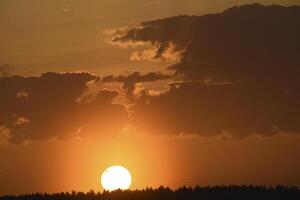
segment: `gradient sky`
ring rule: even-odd
[[[153,70],[153,65],[140,66],[140,64],[128,62],[128,56],[129,52],[111,46],[104,42],[105,37],[103,33],[108,29],[137,24],[143,21],[183,14],[196,15],[218,12],[235,5],[257,2],[258,1],[247,0],[243,1],[235,0],[212,1],[202,0],[197,1],[191,0],[128,0],[124,1],[114,0],[91,0],[87,3],[82,0],[47,0],[43,1],[33,0],[0,0],[0,21],[1,25],[0,30],[1,34],[0,41],[1,45],[0,52],[0,63],[14,66],[17,73],[26,75],[37,74],[49,71],[56,71],[63,72],[68,71],[87,70],[93,73],[116,73],[130,71],[149,71]],[[270,4],[274,3],[286,5],[300,4],[300,0],[264,0],[259,2],[266,4]]]
[[[285,6],[300,5],[300,0],[267,0],[257,1],[224,0],[220,1],[204,0],[88,0],[0,0],[0,191],[0,195],[20,193],[101,190],[100,175],[105,168],[112,165],[124,165],[132,174],[132,189],[164,185],[173,188],[181,186],[243,184],[274,185],[279,184],[300,186],[300,140],[299,113],[300,109],[298,56],[299,50],[298,28],[292,25],[299,23],[299,19],[291,20],[290,9],[265,19],[261,10],[248,25],[229,21],[247,12],[229,11],[228,20],[225,13],[219,17],[203,18],[202,26],[193,28],[193,23],[197,24],[193,18],[178,17],[178,24],[168,17],[183,15],[201,15],[221,12],[233,6],[259,2],[264,5],[277,4]],[[137,27],[143,22],[157,19],[166,20],[149,22],[143,27]],[[264,23],[270,25],[267,33],[264,29]],[[219,27],[222,32],[216,32],[214,27]],[[233,34],[241,29],[240,35]],[[233,25],[228,30],[225,25]],[[299,10],[293,14],[299,16]]]

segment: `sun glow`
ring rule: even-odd
[[[131,176],[129,171],[125,168],[121,166],[112,166],[108,168],[102,173],[101,180],[102,187],[106,190],[111,191],[119,189],[124,190],[130,189],[129,188],[131,184]]]

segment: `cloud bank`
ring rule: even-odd
[[[115,75],[100,77],[87,73],[47,73],[37,77],[9,76],[8,67],[1,65],[0,92],[0,138],[11,143],[19,143],[29,140],[44,140],[52,138],[66,138],[76,136],[117,134],[129,126],[139,133],[174,135],[189,134],[203,136],[229,135],[235,138],[243,138],[252,134],[271,135],[281,132],[300,133],[300,78],[300,19],[300,7],[264,6],[257,4],[229,8],[221,13],[199,16],[180,16],[145,22],[139,27],[122,29],[121,33],[116,30],[116,35],[112,42],[120,44],[151,44],[155,49],[133,53],[130,59],[141,62],[151,60],[177,58],[176,62],[168,67],[169,73],[153,72],[143,74],[136,72],[126,75]],[[161,81],[170,82],[165,90],[155,91],[143,87],[142,83],[152,83]],[[122,90],[126,90],[127,105],[115,103],[114,98],[119,97]],[[122,86],[113,90],[105,89],[99,85],[118,81]]]
[[[55,73],[47,73],[37,77],[27,77],[15,76],[0,78],[0,124],[5,130],[9,130],[9,135],[2,133],[3,137],[9,138],[11,143],[21,143],[27,140],[45,140],[53,138],[59,138],[63,139],[69,137],[80,136],[114,134],[119,133],[127,123],[127,113],[121,105],[112,104],[113,99],[119,94],[115,91],[105,90],[99,91],[92,102],[79,102],[75,100],[87,89],[87,82],[96,79],[96,76],[86,73],[65,73],[61,74]]]
[[[252,133],[258,133],[269,135],[280,131],[299,132],[300,97],[299,93],[300,87],[300,62],[299,58],[300,48],[300,6],[285,7],[276,5],[264,6],[258,4],[251,4],[238,7],[233,7],[221,13],[198,16],[180,16],[145,22],[139,27],[130,29],[125,35],[115,38],[115,42],[142,42],[160,45],[160,50],[156,52],[155,58],[162,57],[163,53],[169,48],[162,44],[173,43],[177,51],[184,50],[180,62],[170,66],[169,69],[175,71],[176,77],[180,77],[181,81],[170,85],[170,90],[164,94],[153,97],[145,93],[136,101],[136,105],[133,109],[135,121],[138,127],[155,132],[167,134],[194,133],[206,136],[215,135],[224,132],[229,133],[237,137],[244,137]]]

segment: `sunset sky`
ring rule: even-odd
[[[101,190],[100,177],[103,170],[112,165],[121,165],[127,168],[132,176],[131,190],[163,185],[173,188],[181,186],[242,184],[273,185],[279,184],[300,186],[300,59],[300,0],[221,0],[64,0],[0,0],[0,195],[21,193]]]

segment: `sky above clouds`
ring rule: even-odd
[[[220,12],[232,6],[240,4],[252,3],[257,1],[241,1],[237,0],[209,1],[203,0],[199,1],[189,0],[162,0],[158,1],[148,0],[128,0],[124,1],[112,0],[90,0],[88,3],[81,0],[48,0],[44,1],[32,0],[0,0],[0,21],[1,25],[0,29],[1,33],[0,41],[1,45],[0,52],[0,64],[8,64],[15,67],[16,71],[20,74],[29,75],[36,75],[50,71],[57,71],[61,72],[70,71],[86,70],[101,74],[106,73],[123,73],[127,71],[151,71],[154,65],[136,63],[129,62],[128,57],[129,52],[123,49],[115,48],[105,42],[105,30],[118,27],[138,24],[143,21],[183,14],[198,15],[209,13]],[[299,4],[299,0],[272,0],[265,0],[260,3],[269,4],[275,3],[286,5]],[[157,69],[162,68],[159,65]]]
[[[122,1],[92,0],[88,1],[78,0],[43,1],[33,0],[0,0],[0,194],[14,194],[32,192],[57,192],[75,189],[84,191],[100,189],[100,174],[106,167],[116,164],[126,166],[133,175],[133,188],[155,187],[165,185],[173,188],[183,185],[250,184],[269,185],[282,184],[300,186],[299,138],[300,88],[299,76],[300,28],[300,10],[300,1],[260,1],[261,4],[242,5],[254,1],[212,1],[172,0],[148,1],[134,0]]]

